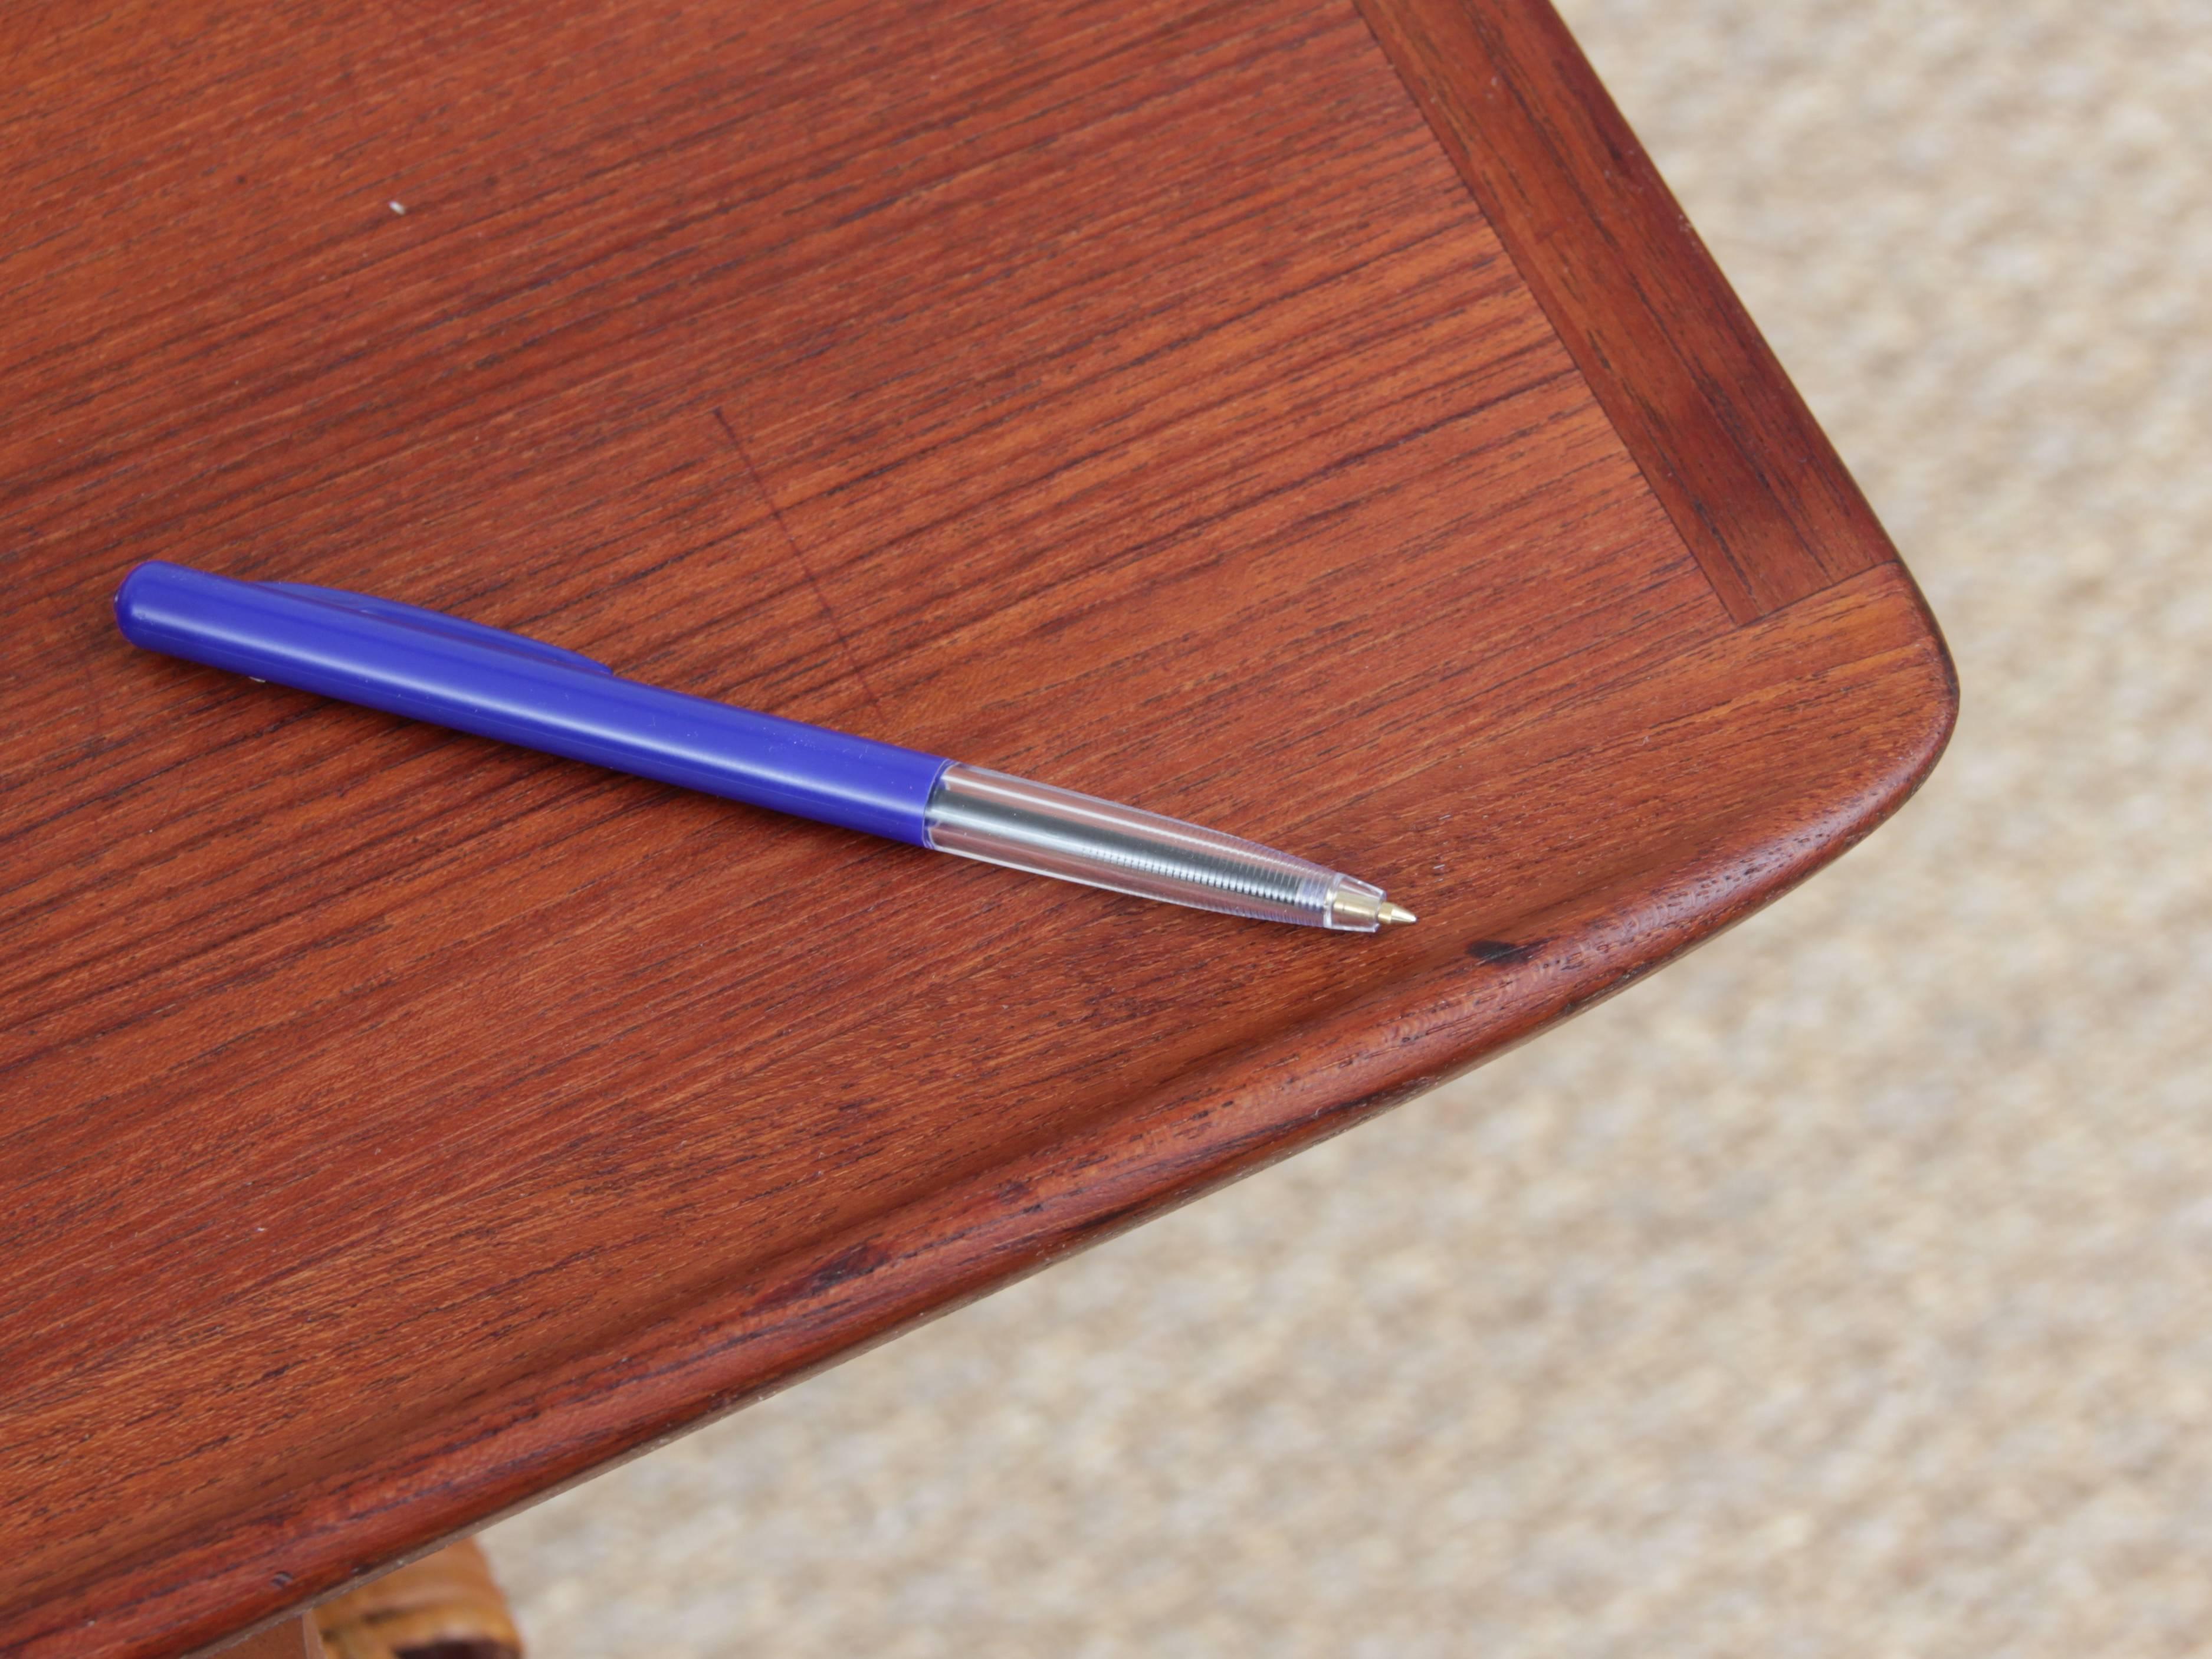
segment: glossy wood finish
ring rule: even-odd
[[[1445,143],[1347,0],[1233,5],[570,0],[373,15],[309,3],[250,11],[137,3],[0,22],[23,87],[5,143],[0,540],[10,575],[0,1054],[0,1508],[9,1533],[0,1652],[54,1656],[175,1653],[309,1599],[1364,1116],[1607,994],[1782,890],[1880,821],[1934,762],[1954,702],[1941,641],[1869,522],[1830,538],[1800,498],[1857,501],[1832,459],[1729,412],[1799,406],[1692,245],[1577,239],[1536,212],[1643,224],[1590,182],[1587,135],[1626,145],[1609,112],[1534,128],[1452,112],[1483,63],[1544,111],[1596,108],[1565,38],[1527,9],[1374,10]],[[381,592],[533,632],[649,678],[1194,816],[1384,880],[1424,921],[1372,940],[1249,925],[1090,893],[767,816],[133,652],[112,632],[107,596],[149,556]],[[1790,524],[1811,553],[1719,532],[1727,559],[1681,530],[1684,500],[1718,526]],[[1735,448],[1667,393],[1651,339],[1672,340]],[[1647,315],[1617,315],[1632,251]]]
[[[1374,28],[1642,471],[1733,617],[1748,621],[1896,556],[1863,498],[1560,21],[1545,0],[1362,0]]]

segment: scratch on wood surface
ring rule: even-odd
[[[855,679],[872,705],[880,712],[884,706],[870,685],[858,656],[822,586],[800,549],[775,499],[767,489],[757,469],[720,407],[713,409],[713,415],[743,465],[757,492],[766,504],[792,557],[800,569],[841,646]]]

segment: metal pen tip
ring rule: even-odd
[[[1380,906],[1377,914],[1378,925],[1383,926],[1412,924],[1418,920],[1415,913],[1395,902],[1385,901]]]

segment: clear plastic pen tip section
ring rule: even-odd
[[[1234,836],[1087,795],[956,763],[944,771],[927,801],[927,823],[931,844],[939,851],[1133,895],[1243,917],[1347,931],[1372,932],[1383,924],[1413,921],[1413,913],[1389,902],[1380,888],[1328,868]]]

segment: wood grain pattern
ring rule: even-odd
[[[1209,6],[1077,0],[489,3],[398,14],[133,2],[0,21],[23,91],[1,133],[0,355],[12,404],[0,441],[0,544],[14,598],[0,753],[0,1652],[73,1657],[182,1652],[317,1596],[1351,1122],[1615,989],[1787,887],[1892,811],[1939,752],[1954,702],[1942,648],[1899,564],[1838,565],[1795,603],[1724,585],[1649,477],[1668,421],[1632,430],[1531,289],[1561,282],[1540,240],[1507,252],[1349,0]],[[112,630],[108,596],[149,556],[381,592],[541,635],[647,678],[1194,816],[1386,881],[1425,921],[1374,940],[1318,935],[1140,904],[794,823],[131,651]],[[1741,482],[1686,417],[1674,471],[1731,512]],[[1583,70],[1529,60],[1544,96],[1588,98]],[[1763,358],[1747,397],[1789,397]]]
[[[1654,490],[1734,617],[1749,621],[1896,556],[1871,509],[1547,0],[1359,0],[1364,14]]]

